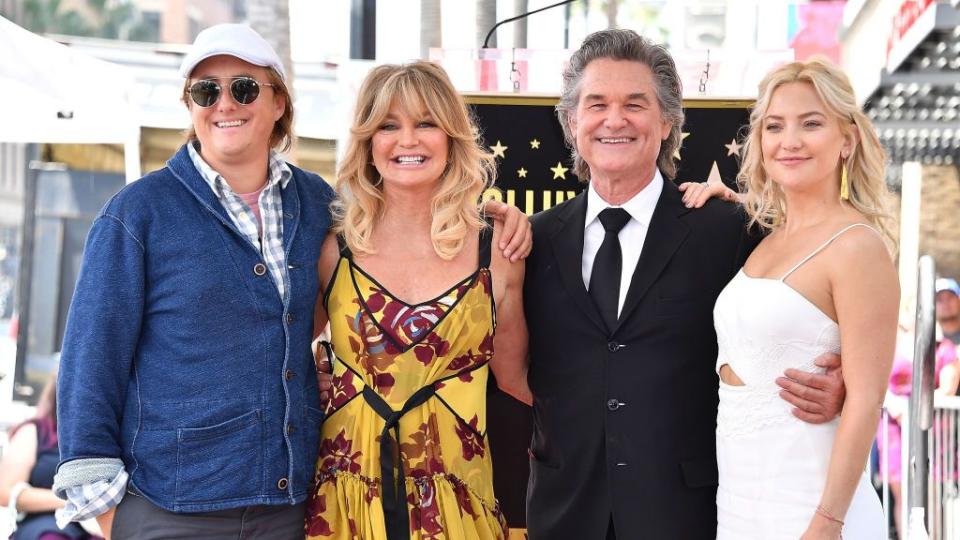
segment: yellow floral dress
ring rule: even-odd
[[[479,269],[435,299],[412,306],[395,297],[354,262],[348,249],[341,243],[341,256],[323,302],[330,318],[333,365],[333,391],[326,410],[315,481],[317,486],[307,503],[306,537],[312,539],[501,539],[507,537],[507,525],[494,497],[491,462],[486,435],[486,391],[495,322],[489,265],[490,236],[488,227],[481,236]]]

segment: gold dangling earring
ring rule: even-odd
[[[840,196],[841,200],[849,200],[849,192],[848,169],[845,157],[842,161],[841,179],[840,188]]]

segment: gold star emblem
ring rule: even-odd
[[[680,160],[681,159],[680,154],[680,149],[682,146],[682,142],[691,134],[688,132],[682,132],[681,135],[681,145],[674,151],[673,155],[674,159]]]
[[[517,174],[519,178],[526,178],[527,176],[528,171],[524,168],[519,168],[521,169],[517,170]]]
[[[556,166],[550,169],[553,173],[553,179],[561,179],[565,180],[565,174],[569,169],[562,166],[562,162],[558,162]]]
[[[728,151],[727,156],[731,156],[735,155],[739,156],[741,149],[742,145],[737,142],[736,138],[733,138],[729,144],[724,145]]]
[[[496,144],[489,147],[493,152],[495,157],[505,158],[505,152],[508,148],[507,146],[503,146],[500,140],[497,140]]]
[[[531,150],[532,149],[539,149],[540,147],[540,142],[538,139],[534,139],[530,141]]]

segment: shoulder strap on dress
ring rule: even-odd
[[[868,229],[879,235],[878,231],[869,225],[862,223],[854,223],[843,228],[824,242],[811,253],[799,262],[780,278],[780,282],[785,280],[804,264],[814,257],[827,247],[837,238],[847,231],[858,226],[867,228]]]
[[[479,239],[479,268],[487,268],[490,266],[491,258],[491,252],[493,233],[493,224],[490,218],[486,218],[487,226],[481,229]]]
[[[336,237],[340,254],[343,257],[352,260],[352,254],[342,234],[337,234]]]

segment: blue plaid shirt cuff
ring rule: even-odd
[[[66,506],[55,513],[57,526],[61,528],[74,521],[83,521],[100,515],[118,505],[124,496],[128,479],[127,473],[122,467],[112,481],[101,480],[91,483],[64,489],[67,499]]]

